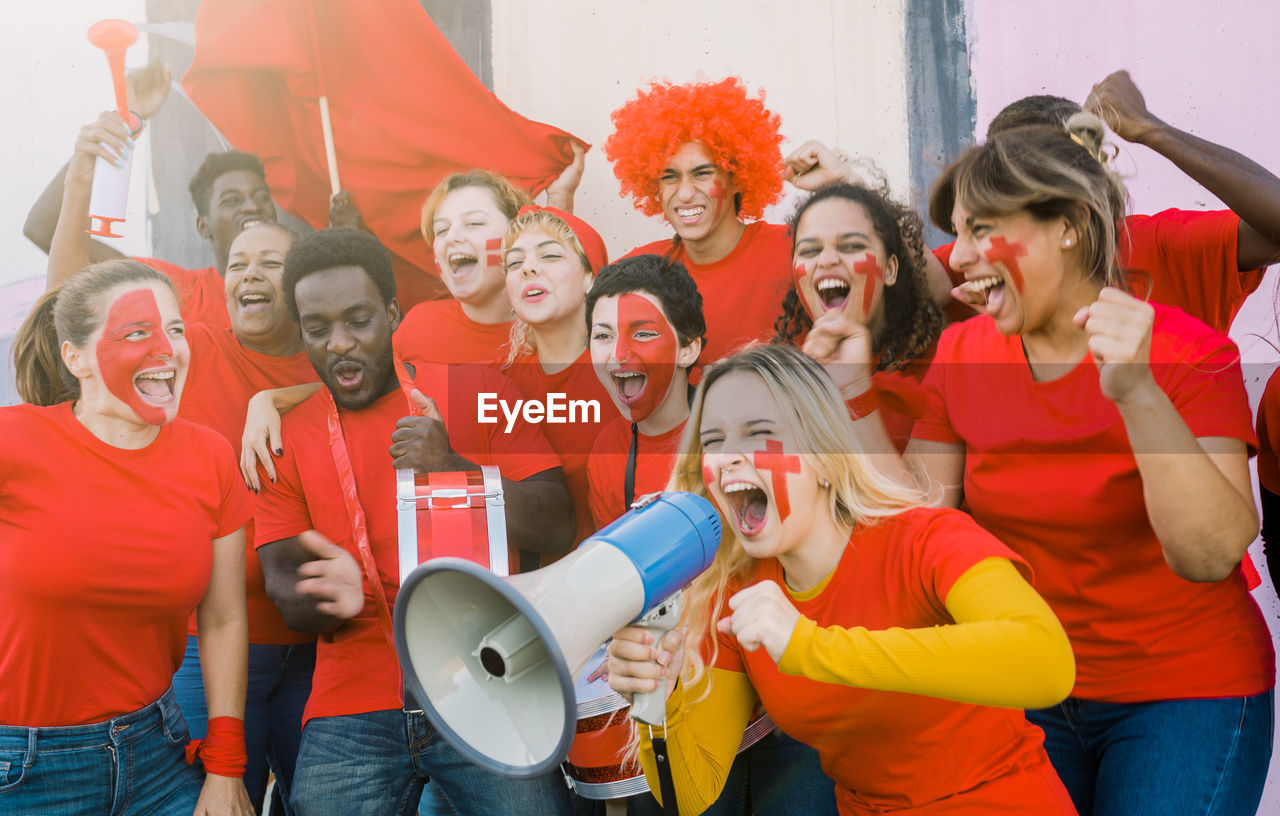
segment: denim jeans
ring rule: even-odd
[[[424,782],[428,776],[460,816],[492,816],[496,814],[519,814],[523,816],[558,816],[569,813],[568,788],[559,769],[534,779],[512,779],[488,771],[469,762],[433,729],[422,713],[387,710],[351,715],[311,719],[304,728],[291,798],[292,811],[299,816],[371,816],[415,814]]]
[[[315,662],[315,646],[313,642],[299,645],[250,644],[248,655],[248,681],[245,712],[245,734],[247,762],[244,780],[247,791],[258,813],[262,813],[269,768],[275,775],[287,816],[293,816],[287,806],[301,735],[302,713],[310,693]],[[184,660],[174,678],[175,692],[194,738],[203,738],[207,727],[207,709],[196,637],[189,636]]]
[[[184,761],[184,746],[189,740],[187,727],[171,689],[157,701],[137,711],[104,722],[81,726],[34,728],[0,725],[0,814],[92,814],[104,816],[191,816],[203,785],[202,775]]]
[[[797,816],[836,816],[835,784],[822,770],[817,751],[776,728],[758,742],[736,757],[730,769],[720,796],[703,812],[703,816],[744,816],[748,814],[793,814]],[[653,794],[640,794],[627,799],[627,816],[659,816],[662,812]]]
[[[1271,756],[1274,699],[1270,691],[1251,697],[1198,699],[1119,704],[1069,698],[1054,708],[1026,711],[1028,719],[1045,731],[1045,749],[1081,816],[1255,816],[1262,793]]]

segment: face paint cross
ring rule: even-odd
[[[1020,243],[1007,241],[1001,236],[991,237],[990,246],[983,255],[987,261],[993,264],[1002,264],[1008,271],[1016,291],[1021,294],[1024,288],[1023,277],[1016,259],[1028,255],[1028,250]]]
[[[496,266],[501,266],[502,262],[501,256],[499,251],[501,246],[501,239],[497,238],[491,238],[486,241],[485,247],[486,251],[486,264],[491,267]]]
[[[758,470],[767,470],[771,472],[771,483],[780,521],[785,521],[790,514],[789,497],[786,482],[786,473],[799,473],[801,469],[799,456],[785,453],[781,442],[775,439],[766,441],[764,451],[756,451],[753,455],[753,465]]]
[[[878,265],[874,254],[869,253],[853,264],[853,273],[867,277],[863,289],[863,298],[862,311],[864,316],[869,317],[871,312],[876,287],[878,282],[883,281],[884,275],[883,269]]]

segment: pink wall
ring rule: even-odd
[[[1214,0],[1173,4],[1168,2],[1095,0],[1066,3],[969,0],[968,33],[979,133],[1006,103],[1027,95],[1047,93],[1083,101],[1093,84],[1114,70],[1127,69],[1145,96],[1149,110],[1170,124],[1240,152],[1280,174],[1280,94],[1276,93],[1280,58],[1274,39],[1280,32],[1280,5]],[[1221,203],[1157,153],[1116,140],[1121,149],[1117,167],[1126,178],[1135,212],[1153,212],[1170,207],[1193,209],[1222,207]],[[1280,355],[1276,316],[1275,271],[1239,314],[1231,333],[1242,350],[1247,384],[1255,403]],[[1253,593],[1269,622],[1280,653],[1280,605],[1263,569],[1265,583]],[[1278,741],[1259,814],[1280,813],[1280,745]],[[1258,543],[1250,550],[1260,568],[1263,564]]]

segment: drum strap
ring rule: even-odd
[[[664,814],[678,816],[679,812],[678,801],[676,797],[664,728],[664,736],[660,737],[654,735],[651,728],[650,739],[654,752],[656,769],[659,781],[659,788],[663,804],[662,809]]]

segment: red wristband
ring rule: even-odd
[[[880,407],[880,399],[876,387],[872,385],[864,392],[846,401],[846,405],[851,419],[855,421],[862,419],[874,412]]]
[[[206,736],[203,740],[193,740],[186,746],[186,761],[193,765],[197,757],[202,761],[206,773],[236,778],[244,777],[247,761],[244,737],[244,724],[242,719],[228,716],[220,716],[209,719]]]

